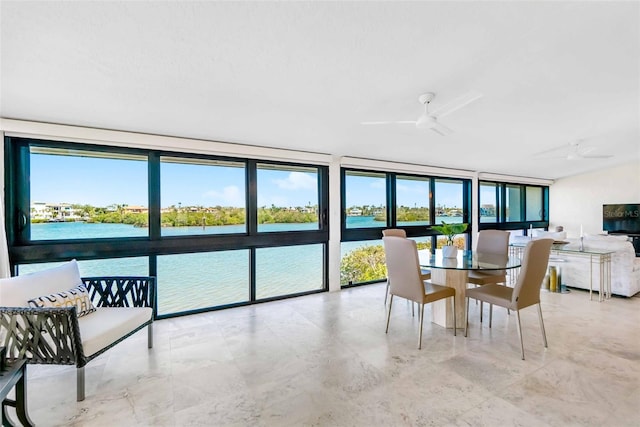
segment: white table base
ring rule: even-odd
[[[467,286],[468,274],[468,270],[443,269],[431,268],[431,283],[452,287],[456,292],[455,300],[456,306],[456,318],[457,328],[464,328],[465,316],[465,295]],[[447,328],[453,328],[453,310],[451,306],[451,300],[447,298],[432,303],[432,322]]]

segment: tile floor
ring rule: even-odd
[[[588,293],[577,289],[568,294],[542,294],[549,348],[544,351],[535,307],[522,311],[526,360],[521,360],[514,313],[507,315],[505,309],[495,308],[493,329],[479,322],[479,306],[471,305],[469,338],[425,321],[423,350],[417,350],[418,317],[412,317],[409,303],[396,298],[389,335],[385,335],[384,283],[353,289],[155,322],[155,349],[146,349],[146,331],[139,332],[90,363],[86,368],[87,400],[75,402],[75,367],[29,365],[29,413],[38,426],[479,426],[640,426],[640,298],[614,298],[605,302],[589,301]]]

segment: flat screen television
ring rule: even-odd
[[[607,204],[603,205],[603,230],[611,233],[640,234],[640,203],[638,204]]]

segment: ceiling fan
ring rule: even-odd
[[[480,92],[472,91],[446,104],[429,113],[429,105],[435,97],[435,94],[430,92],[420,95],[418,101],[424,105],[424,112],[416,120],[398,121],[370,121],[360,122],[364,125],[410,124],[414,124],[418,129],[427,130],[431,130],[443,136],[450,134],[454,131],[441,123],[437,120],[467,105],[483,96]]]
[[[557,158],[569,160],[592,159],[604,159],[614,157],[611,155],[601,155],[589,154],[598,148],[597,147],[591,146],[584,146],[581,139],[576,141],[570,142],[566,145],[554,148],[537,153],[535,156],[550,159]]]

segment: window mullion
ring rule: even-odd
[[[247,231],[249,235],[253,235],[257,234],[258,228],[258,218],[257,211],[258,213],[257,192],[257,162],[254,160],[248,160],[246,168],[246,181],[247,185],[246,198],[246,207]]]
[[[149,229],[149,238],[152,240],[157,240],[161,238],[161,207],[160,160],[160,155],[156,152],[151,152],[148,157],[148,197],[149,209],[148,213]]]

